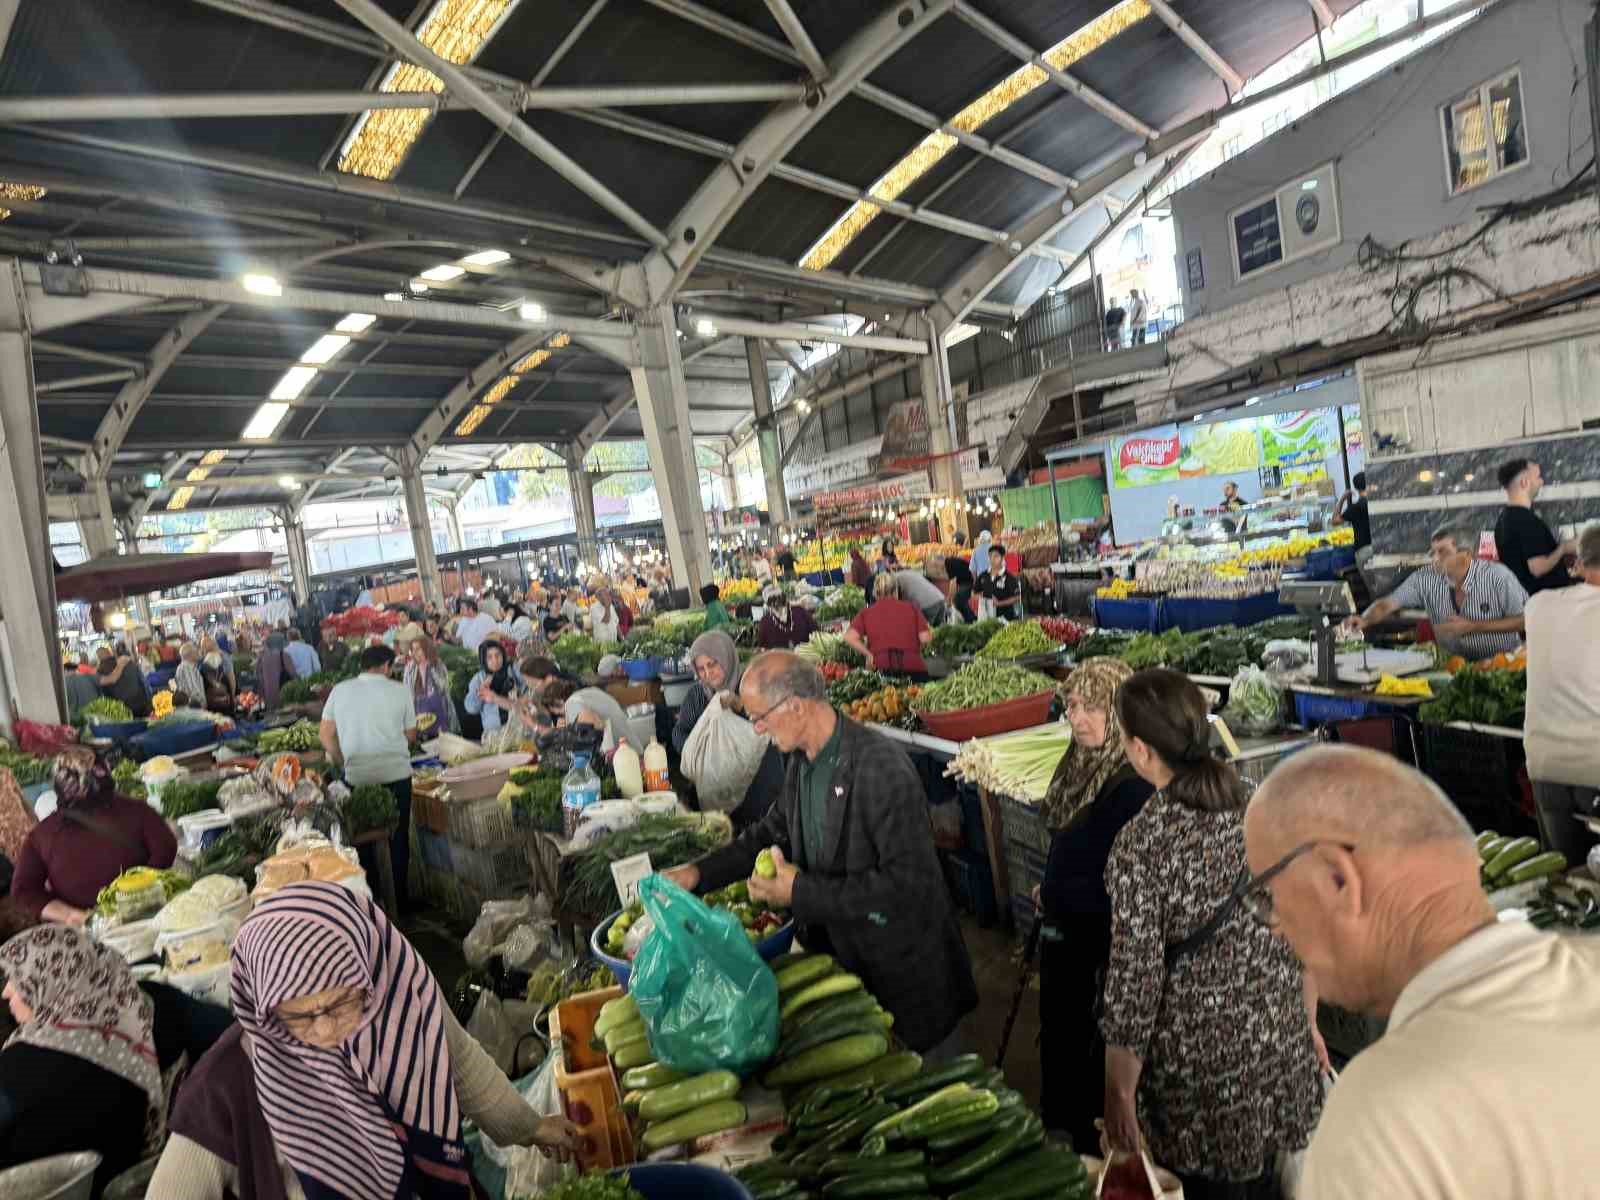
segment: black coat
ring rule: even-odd
[[[901,747],[841,715],[843,731],[826,820],[823,854],[795,880],[792,909],[807,948],[829,950],[843,967],[857,975],[895,1019],[894,1031],[912,1050],[927,1050],[947,1038],[963,1016],[977,1005],[977,993],[968,953],[954,915],[933,842],[926,797],[915,769]],[[700,890],[709,891],[750,875],[759,851],[775,844],[793,858],[792,828],[799,823],[801,753],[790,754],[781,795],[763,820],[726,847],[700,860]]]

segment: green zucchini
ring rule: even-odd
[[[920,1100],[915,1104],[884,1119],[868,1131],[868,1135],[898,1136],[898,1129],[907,1121],[948,1103],[954,1098],[973,1091],[970,1084],[957,1081]]]
[[[622,1086],[629,1090],[641,1089],[646,1090],[677,1083],[690,1078],[659,1063],[650,1063],[645,1066],[628,1070],[621,1079]]]
[[[804,1116],[847,1099],[867,1099],[871,1089],[864,1085],[824,1086],[818,1088],[804,1099],[788,1105],[788,1110],[791,1116]]]
[[[714,1070],[682,1081],[651,1090],[641,1103],[639,1112],[642,1118],[648,1122],[661,1121],[717,1101],[732,1099],[738,1095],[740,1088],[740,1079],[728,1070]]]
[[[863,985],[859,977],[848,973],[837,973],[816,981],[795,991],[781,1006],[780,1016],[786,1018],[810,1005],[833,996],[861,989]]]
[[[1004,1107],[990,1113],[979,1114],[967,1120],[952,1124],[926,1140],[927,1149],[933,1153],[943,1153],[958,1149],[990,1134],[1009,1113]]]
[[[1507,885],[1519,884],[1565,871],[1568,865],[1566,858],[1560,852],[1550,851],[1525,860],[1511,867],[1501,882]]]
[[[1504,836],[1497,835],[1486,842],[1480,842],[1479,848],[1481,863],[1486,864],[1505,846],[1515,839]]]
[[[787,1043],[781,1046],[773,1060],[778,1063],[785,1062],[816,1046],[851,1035],[887,1031],[878,1015],[866,1014],[861,1016],[842,1018],[838,1021],[820,1022],[806,1028]]]
[[[1033,1196],[1046,1195],[1075,1196],[1080,1187],[1088,1195],[1089,1184],[1087,1172],[1077,1154],[1063,1147],[1044,1146],[993,1171],[974,1184],[956,1193],[951,1200],[1025,1200]],[[1030,1184],[1036,1187],[1043,1185],[1043,1190],[1025,1190]]]
[[[594,1034],[602,1039],[607,1031],[620,1024],[639,1019],[640,1016],[636,1001],[631,994],[624,994],[605,1003],[597,1015],[594,1025]]]
[[[854,1144],[876,1124],[894,1115],[898,1110],[893,1104],[883,1101],[877,1101],[864,1111],[824,1129],[823,1135],[814,1145],[825,1157]]]
[[[871,1088],[887,1088],[918,1075],[922,1066],[921,1056],[912,1050],[895,1051],[862,1067],[827,1078],[799,1089],[795,1098],[799,1103],[809,1099],[816,1089],[832,1086],[847,1086],[863,1084]]]
[[[1030,1118],[1024,1115],[1005,1120],[981,1145],[948,1164],[932,1168],[928,1172],[929,1183],[940,1191],[955,1189],[977,1180],[1005,1163],[1023,1144],[1027,1135],[1032,1132]]]
[[[1023,1096],[1014,1089],[1006,1087],[993,1089],[1001,1109],[1013,1108],[1024,1105],[1025,1101]]]
[[[780,993],[786,993],[814,982],[835,971],[836,964],[830,955],[820,954],[800,962],[788,965],[775,973]]]
[[[813,1047],[780,1064],[768,1072],[764,1078],[766,1086],[775,1088],[827,1077],[852,1068],[861,1066],[883,1056],[887,1052],[888,1040],[882,1032],[874,1032],[848,1036]]]
[[[1483,869],[1486,875],[1491,881],[1500,879],[1519,863],[1531,858],[1539,852],[1539,844],[1536,838],[1528,837],[1518,837],[1499,849],[1493,859],[1489,860]]]
[[[874,1156],[858,1155],[842,1155],[832,1158],[823,1166],[821,1174],[826,1178],[866,1173],[876,1173],[922,1169],[926,1157],[921,1150],[909,1150],[901,1152]]]
[[[1501,836],[1496,832],[1491,830],[1482,832],[1477,835],[1475,839],[1476,845],[1481,857],[1487,844]]]
[[[935,1107],[906,1121],[898,1130],[899,1136],[915,1140],[929,1137],[970,1117],[999,1111],[999,1102],[994,1093],[982,1090],[975,1090]]]
[[[859,1095],[846,1095],[825,1105],[799,1113],[791,1123],[796,1130],[821,1129],[852,1116],[870,1104],[870,1098],[863,1092]]]
[[[752,1193],[753,1200],[782,1200],[799,1190],[800,1184],[798,1180],[793,1178],[775,1178],[759,1186],[746,1185]]]
[[[830,1200],[860,1200],[867,1197],[901,1197],[904,1193],[926,1191],[928,1186],[926,1174],[918,1169],[898,1172],[852,1174],[835,1179],[824,1185],[822,1195]]]
[[[973,1081],[985,1072],[983,1058],[974,1053],[962,1055],[943,1063],[932,1066],[916,1076],[885,1089],[884,1098],[897,1101],[909,1100],[937,1090],[951,1083]]]
[[[642,1144],[645,1151],[652,1152],[696,1138],[740,1126],[746,1121],[746,1106],[738,1100],[720,1100],[669,1119],[649,1125],[642,1136]]]
[[[623,1071],[643,1066],[656,1060],[646,1035],[642,1035],[633,1040],[620,1045],[612,1056],[614,1066]]]
[[[783,1024],[782,1037],[786,1039],[797,1035],[799,1031],[818,1021],[829,1021],[847,1016],[870,1013],[879,1007],[875,997],[863,990],[850,992],[810,1006],[800,1011]]]
[[[647,1030],[642,1020],[635,1020],[612,1027],[602,1038],[607,1055],[614,1055],[617,1047],[646,1035]]]
[[[816,952],[803,951],[789,951],[776,956],[767,962],[769,967],[775,974],[786,967],[818,956]]]

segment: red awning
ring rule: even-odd
[[[57,600],[102,601],[149,593],[197,581],[271,569],[272,553],[263,551],[185,554],[151,554],[102,556],[58,573],[55,577]]]

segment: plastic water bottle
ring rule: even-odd
[[[599,801],[601,790],[601,779],[590,766],[590,756],[584,752],[573,756],[573,765],[563,780],[563,822],[565,835],[570,838],[577,829],[584,810]]]

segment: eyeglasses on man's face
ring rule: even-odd
[[[1295,861],[1322,845],[1337,845],[1352,855],[1358,848],[1353,844],[1327,839],[1317,839],[1297,846],[1260,874],[1243,881],[1240,885],[1240,900],[1244,907],[1266,928],[1275,928],[1277,919],[1270,883],[1285,872]]]
[[[763,725],[775,712],[795,697],[786,696],[762,712],[749,714],[749,718],[753,727]]]

